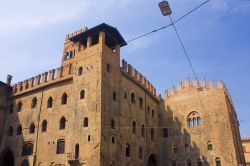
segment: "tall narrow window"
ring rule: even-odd
[[[51,97],[49,97],[47,103],[47,108],[52,108],[53,104],[53,98]]]
[[[82,90],[80,92],[80,99],[84,99],[85,97],[85,92],[86,91]]]
[[[126,145],[126,157],[130,157],[130,144],[128,142]]]
[[[60,119],[60,123],[59,128],[61,130],[65,129],[66,125],[66,121],[65,117],[63,117]]]
[[[199,116],[197,119],[197,125],[200,126],[201,124],[201,118]]]
[[[75,147],[75,159],[78,159],[79,157],[79,144],[76,144]]]
[[[65,92],[62,96],[61,101],[62,106],[63,105],[67,104],[67,94]]]
[[[22,156],[34,155],[33,154],[33,144],[31,143],[24,143],[22,147]]]
[[[142,159],[142,147],[139,147],[139,159]]]
[[[115,91],[113,93],[113,101],[116,101],[117,99],[117,95]]]
[[[34,134],[35,132],[35,124],[33,123],[31,123],[29,130],[30,135],[31,134]]]
[[[48,121],[44,120],[43,119],[41,132],[46,132],[47,130],[47,122]]]
[[[17,112],[23,111],[22,110],[22,102],[20,100],[17,105]]]
[[[193,118],[193,126],[196,126],[197,125],[197,121],[196,118]]]
[[[132,91],[131,96],[131,103],[135,104],[135,95]]]
[[[211,141],[210,140],[207,144],[207,150],[209,151],[213,150],[213,146]]]
[[[20,124],[17,128],[17,135],[21,135],[22,133],[22,126]]]
[[[143,100],[141,96],[140,99],[140,108],[143,108]]]
[[[56,154],[64,154],[65,148],[65,140],[63,139],[61,139],[57,141],[57,149]]]
[[[35,96],[32,100],[31,104],[31,108],[36,108],[37,106],[37,98]]]
[[[143,124],[141,127],[141,136],[144,137],[145,135],[145,126]]]
[[[128,93],[124,92],[124,99],[127,99],[127,94]]]
[[[78,75],[82,75],[83,73],[83,67],[79,67],[78,71]]]
[[[114,129],[115,129],[115,120],[113,118],[111,121],[111,128]]]
[[[185,144],[185,153],[189,153],[189,145],[187,144]]]
[[[152,118],[154,118],[155,112],[153,108],[152,111]]]
[[[186,165],[188,166],[192,166],[192,161],[189,159],[186,160]]]
[[[8,136],[10,136],[8,137],[13,136],[13,127],[10,127],[8,131]]]
[[[109,63],[107,63],[106,68],[107,72],[109,73],[111,69],[109,68],[111,68]]]
[[[193,120],[190,118],[188,121],[189,128],[190,127],[194,126],[193,125]]]
[[[216,164],[216,166],[221,166],[221,161],[219,157],[218,156],[215,160]]]
[[[13,112],[14,106],[12,102],[9,107],[9,113],[12,114]]]
[[[197,166],[202,166],[202,162],[201,159],[197,159]]]
[[[163,131],[163,138],[167,138],[168,136],[168,128],[164,128]]]
[[[178,152],[178,146],[176,145],[174,145],[173,152],[175,154],[179,153]]]
[[[136,123],[137,122],[133,121],[132,126],[132,133],[135,134],[136,134]]]
[[[155,136],[154,131],[154,129],[152,127],[151,132],[151,141],[154,141],[154,136],[155,138],[154,134]]]
[[[87,116],[85,119],[84,117],[84,127],[88,127],[88,122],[89,124]]]

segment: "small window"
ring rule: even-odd
[[[163,131],[163,138],[168,138],[168,128],[164,128]]]
[[[21,135],[22,133],[22,126],[20,124],[17,128],[17,135]]]
[[[201,159],[197,159],[197,166],[202,166],[202,162]]]
[[[127,99],[127,94],[128,93],[124,92],[124,99]]]
[[[117,96],[116,92],[113,92],[113,101],[117,101]]]
[[[47,122],[48,121],[44,120],[43,119],[41,132],[46,132],[47,130]]]
[[[148,114],[150,114],[150,107],[148,105]]]
[[[192,161],[189,159],[186,160],[186,165],[188,166],[192,166]]]
[[[83,73],[83,67],[79,67],[78,71],[78,75],[82,75]]]
[[[130,144],[128,142],[126,145],[126,157],[130,157]]]
[[[12,114],[13,112],[14,106],[12,102],[9,107],[9,113]]]
[[[84,127],[88,127],[88,122],[89,124],[87,116],[85,119],[84,117]]]
[[[115,129],[115,120],[113,118],[111,121],[111,129]]]
[[[49,97],[47,103],[47,108],[52,108],[53,104],[53,98],[51,97]]]
[[[141,127],[141,136],[144,137],[145,137],[145,126],[143,124]]]
[[[216,164],[216,166],[221,166],[221,161],[219,157],[218,156],[215,160]]]
[[[173,152],[175,154],[179,153],[178,152],[178,146],[176,145],[174,145]]]
[[[90,134],[89,136],[88,134],[88,142],[90,142],[91,138]]]
[[[152,111],[152,118],[154,118],[155,112],[153,108]]]
[[[141,96],[140,98],[140,107],[142,110],[143,106],[143,100]]]
[[[112,143],[115,144],[115,137],[112,137],[111,140]]]
[[[142,159],[142,147],[139,147],[139,159]]]
[[[60,119],[60,123],[59,128],[61,130],[65,129],[66,125],[66,121],[65,117],[63,117]]]
[[[131,103],[135,104],[136,101],[135,96],[135,95],[132,91],[131,96]]]
[[[106,69],[109,74],[111,69],[109,68],[111,68],[109,63],[107,63],[106,68]]]
[[[137,122],[133,121],[132,126],[132,133],[135,134],[136,134],[136,123]]]
[[[154,136],[155,138],[154,134],[155,136],[154,131],[154,129],[151,129],[151,141],[154,141]]]
[[[8,136],[10,136],[8,137],[13,136],[13,127],[10,127],[8,131]]]
[[[22,156],[26,156],[33,155],[33,144],[31,143],[24,143],[22,147]]]
[[[17,107],[17,112],[23,111],[22,110],[22,103],[23,102],[19,101]]]
[[[57,143],[57,149],[56,154],[64,154],[65,148],[65,140],[61,139],[62,140],[58,140]]]
[[[82,90],[80,92],[80,99],[84,99],[85,97],[85,92],[86,91]]]
[[[76,144],[75,147],[75,159],[79,159],[79,144]]]
[[[67,104],[67,94],[65,92],[62,96],[61,101],[62,106],[63,105]]]
[[[30,126],[29,131],[30,134],[34,134],[35,132],[35,124],[33,122]]]
[[[213,150],[213,146],[211,141],[210,140],[207,144],[207,149],[208,151],[212,151]]]
[[[37,98],[35,97],[32,99],[31,108],[36,108],[37,106]]]
[[[187,144],[185,144],[185,153],[189,153],[189,145]]]

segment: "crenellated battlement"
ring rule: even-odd
[[[83,28],[78,30],[70,33],[66,35],[65,40],[65,42],[69,41],[69,40],[75,36],[76,36],[85,32],[88,31],[88,28],[86,27]]]
[[[193,79],[191,83],[188,77],[184,81],[184,85],[182,82],[178,82],[177,88],[177,90],[175,86],[171,86],[170,89],[170,93],[167,89],[164,93],[164,99],[166,99],[177,94],[179,92],[185,89],[201,89],[206,90],[213,89],[222,90],[231,102],[232,102],[231,96],[230,95],[223,81],[219,81],[217,84],[217,86],[215,85],[214,80],[212,80],[206,81],[205,79],[201,80]]]
[[[157,93],[156,95],[156,90],[154,86],[139,72],[131,65],[127,63],[127,60],[126,62],[123,58],[122,63],[121,71],[125,74],[130,78],[146,89],[149,93],[156,97]]]
[[[70,64],[68,65],[47,71],[43,73],[20,82],[13,85],[13,93],[14,95],[17,94],[31,90],[35,89],[54,82],[57,82],[72,75],[73,71],[72,64]]]

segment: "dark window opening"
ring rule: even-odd
[[[213,150],[213,146],[211,141],[210,140],[207,144],[207,148],[209,151]]]
[[[151,129],[151,141],[154,141],[154,136],[155,138],[154,133],[154,129]]]
[[[65,129],[66,125],[66,121],[65,117],[63,117],[60,119],[60,123],[59,128],[61,130]]]
[[[140,108],[143,108],[143,100],[140,96]]]
[[[62,96],[61,101],[62,106],[63,105],[67,104],[67,94],[65,92]]]
[[[197,162],[197,166],[202,166],[202,162],[201,159],[198,159]]]
[[[113,92],[113,101],[117,101],[117,96],[116,92]]]
[[[216,162],[216,166],[221,166],[221,162],[220,158],[217,157],[215,160]]]
[[[186,162],[187,166],[192,166],[192,163],[190,159],[186,160]]]
[[[53,104],[53,98],[51,97],[50,96],[47,102],[47,108],[52,108]]]
[[[137,122],[133,121],[132,126],[132,133],[135,134],[136,134],[136,123]]]
[[[152,118],[154,118],[155,112],[156,111],[152,110]]]
[[[31,108],[36,108],[37,106],[37,98],[35,97],[32,99]]]
[[[124,92],[124,99],[127,99],[127,94],[128,93]]]
[[[91,138],[90,134],[89,136],[88,134],[88,142],[90,142]]]
[[[145,135],[145,127],[146,126],[142,125],[141,130],[141,136],[144,137]]]
[[[34,155],[33,154],[33,144],[31,143],[25,143],[24,145],[23,143],[22,150],[22,156]]]
[[[33,122],[30,126],[29,130],[29,134],[34,134],[35,132],[35,124]]]
[[[22,110],[22,102],[19,102],[17,106],[17,112],[23,111]]]
[[[130,157],[130,144],[128,142],[126,145],[126,157]]]
[[[47,121],[45,119],[42,123],[42,127],[41,132],[46,132],[47,130]]]
[[[82,75],[83,73],[83,67],[79,67],[78,71],[78,75]]]
[[[22,133],[22,126],[20,124],[17,129],[17,135],[21,135]]]
[[[86,118],[88,117],[84,118],[84,127],[88,127],[88,118]]]
[[[56,154],[64,154],[65,148],[65,140],[58,140],[57,143],[57,149]]]
[[[8,136],[10,136],[8,137],[13,136],[13,127],[10,127],[8,131]]]
[[[80,92],[80,99],[84,99],[85,97],[85,92],[86,91],[82,90]]]
[[[142,147],[139,147],[139,159],[142,159]]]
[[[75,147],[75,159],[78,159],[79,157],[79,144],[76,144]]]
[[[111,67],[109,63],[107,63],[106,68],[107,72],[109,73],[111,71]]]
[[[115,129],[115,120],[113,118],[111,121],[111,128],[114,129]]]
[[[112,143],[115,144],[115,137],[112,137],[111,140]]]
[[[168,128],[164,128],[163,131],[163,138],[168,138]]]
[[[135,95],[132,91],[131,96],[131,103],[135,104],[136,101],[135,96]]]

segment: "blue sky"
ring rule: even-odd
[[[169,18],[162,16],[158,8],[158,0],[97,0],[93,1],[89,0],[74,0],[70,1],[64,0],[46,0],[40,1],[26,0],[22,1],[16,0],[1,1],[0,20],[0,45],[1,51],[0,56],[2,60],[0,62],[0,80],[6,81],[6,75],[10,74],[14,76],[13,82],[18,82],[31,77],[60,65],[64,39],[66,34],[86,26],[90,28],[104,22],[116,27],[124,37],[127,40],[162,26],[170,23]],[[250,137],[250,89],[250,8],[250,0],[211,0],[210,2],[192,14],[176,24],[177,28],[190,56],[197,74],[199,78],[213,79],[216,81],[223,80],[232,96],[238,115],[238,119],[243,122],[240,123],[241,135],[244,137]],[[193,78],[192,73],[185,58],[172,27],[169,28],[139,40],[130,43],[121,49],[121,57],[125,59],[135,67],[149,79],[157,89],[158,94],[162,93],[172,85],[176,85],[178,81],[183,80],[187,77]],[[172,17],[176,19],[192,9],[202,2],[202,0],[169,0],[173,12]]]

